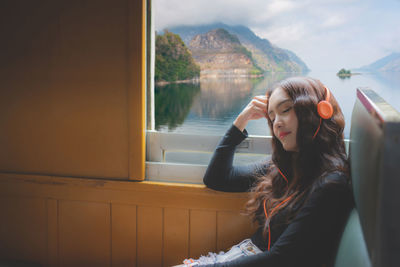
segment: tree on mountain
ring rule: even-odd
[[[179,35],[170,32],[165,30],[164,35],[156,35],[156,47],[155,70],[155,81],[174,81],[190,79],[200,76],[200,68],[194,61],[190,52],[182,40]]]

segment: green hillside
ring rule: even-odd
[[[200,76],[200,68],[194,61],[190,52],[180,37],[176,34],[167,31],[162,35],[156,35],[156,47],[155,70],[155,82],[163,81],[172,82],[174,81],[191,79]]]

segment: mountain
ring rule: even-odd
[[[156,35],[156,42],[155,75],[155,82],[165,81],[169,82],[174,81],[192,79],[200,76],[200,67],[195,62],[189,50],[181,39],[179,35],[167,31],[162,35]]]
[[[189,44],[189,48],[195,61],[200,65],[201,73],[201,77],[220,76],[258,76],[262,75],[264,71],[259,68],[255,62],[250,51],[249,51],[242,45],[237,36],[231,34],[227,31],[225,29],[219,28],[210,31],[204,34],[199,34],[193,37]]]
[[[384,72],[388,71],[393,72],[400,72],[400,53],[391,53],[391,54],[376,61],[366,66],[364,66],[358,69],[358,70],[363,71],[377,71]]]
[[[221,23],[214,24],[193,26],[179,26],[171,28],[168,30],[174,33],[179,34],[187,46],[195,35],[204,34],[212,30],[220,28],[224,29],[231,34],[236,35],[243,46],[252,53],[255,62],[262,70],[270,72],[308,72],[309,70],[305,63],[294,53],[288,50],[277,47],[273,45],[267,40],[259,37],[247,27],[240,25],[236,26],[232,26]]]

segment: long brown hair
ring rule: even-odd
[[[285,151],[281,143],[273,133],[272,123],[267,115],[268,122],[272,135],[272,157],[266,174],[260,177],[251,191],[250,199],[246,205],[246,213],[252,216],[254,221],[258,221],[264,228],[264,236],[273,213],[266,221],[263,205],[266,199],[266,207],[269,211],[279,203],[290,196],[293,196],[290,200],[279,206],[280,210],[285,208],[289,211],[285,221],[289,222],[294,216],[299,206],[323,177],[328,173],[336,171],[342,172],[349,176],[349,167],[345,149],[343,132],[345,123],[343,114],[336,100],[331,93],[330,102],[333,108],[333,115],[330,119],[322,120],[319,132],[313,140],[313,136],[319,126],[320,118],[317,112],[317,103],[326,98],[325,86],[318,80],[307,77],[293,77],[282,81],[271,89],[265,94],[269,97],[276,88],[282,88],[294,103],[293,107],[298,120],[298,126],[296,139],[298,148],[298,152]],[[288,179],[288,184],[279,172],[278,167]]]

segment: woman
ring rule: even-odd
[[[301,77],[294,77],[282,81],[264,96],[256,96],[238,116],[218,145],[204,177],[204,183],[209,187],[216,190],[234,192],[251,191],[250,198],[246,206],[246,211],[260,226],[256,233],[250,238],[233,247],[226,253],[210,254],[197,260],[184,260],[185,266],[269,266],[328,266],[332,264],[340,236],[353,202],[350,182],[348,161],[346,156],[343,136],[344,118],[339,105],[326,87],[316,79]],[[266,116],[272,135],[272,158],[266,162],[247,166],[232,166],[235,147],[248,136],[245,128],[249,120],[259,119]]]

